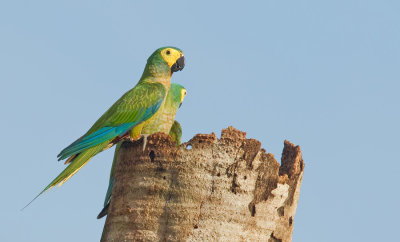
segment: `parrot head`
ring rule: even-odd
[[[186,89],[181,85],[176,83],[175,83],[171,85],[170,91],[173,96],[174,101],[175,105],[179,104],[179,108],[181,106],[184,99],[187,93]]]
[[[179,108],[180,108],[187,93],[186,88],[185,90],[182,86],[181,93],[181,98]]]
[[[148,58],[147,62],[147,66],[152,67],[158,71],[164,71],[168,70],[171,74],[174,72],[180,71],[184,68],[185,64],[185,61],[183,53],[180,49],[173,47],[163,47],[158,49]]]

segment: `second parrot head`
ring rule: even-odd
[[[149,57],[147,61],[147,65],[157,66],[162,67],[162,66],[167,67],[167,65],[171,73],[174,72],[180,71],[184,68],[185,64],[185,61],[183,53],[181,50],[175,47],[163,47],[158,49]]]
[[[176,83],[172,83],[170,89],[170,93],[172,94],[173,102],[175,105],[179,104],[178,108],[179,107],[181,106],[184,99],[187,93],[186,89],[181,85]]]

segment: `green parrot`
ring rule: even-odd
[[[183,53],[180,49],[173,47],[164,47],[158,49],[149,57],[141,78],[134,88],[128,91],[107,110],[93,125],[85,134],[60,152],[58,156],[59,160],[67,159],[65,164],[70,164],[47,186],[29,203],[25,207],[27,206],[47,190],[59,184],[59,187],[70,178],[78,171],[94,156],[104,150],[109,148],[123,139],[137,140],[141,137],[142,129],[148,125],[158,114],[166,99],[170,86],[170,82],[173,72],[181,71],[185,65],[185,61]]]
[[[176,144],[178,147],[181,143],[182,132],[182,128],[179,122],[175,120],[170,130],[169,134],[172,138],[172,139]]]
[[[166,99],[165,104],[161,107],[159,112],[153,117],[151,121],[144,125],[142,131],[142,135],[148,135],[153,134],[158,132],[162,132],[171,135],[173,141],[180,145],[181,140],[182,130],[180,124],[176,121],[174,121],[178,108],[182,105],[183,100],[185,97],[187,92],[184,87],[178,84],[172,83]],[[123,142],[124,141],[120,141],[117,145],[115,150],[113,162],[110,174],[109,185],[107,190],[105,199],[104,203],[104,207],[97,217],[99,219],[107,215],[108,209],[110,203],[113,185],[114,185],[114,167],[120,147]]]

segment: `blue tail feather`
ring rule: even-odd
[[[99,144],[103,142],[124,134],[129,131],[132,127],[136,125],[136,123],[127,123],[114,127],[105,127],[88,136],[83,137],[79,139],[63,150],[62,150],[58,156],[60,160],[64,159],[75,154],[82,152],[84,150]]]

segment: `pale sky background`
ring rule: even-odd
[[[184,51],[188,66],[181,72],[174,74],[172,81],[180,83],[188,90],[188,95],[177,116],[183,127],[183,141],[187,140],[197,133],[217,132],[230,125],[247,132],[248,137],[260,140],[263,148],[280,158],[285,138],[301,146],[306,166],[294,226],[293,241],[393,241],[398,238],[400,193],[399,189],[400,83],[400,2],[371,0],[293,1],[275,0],[253,1],[136,1],[0,1],[0,75],[1,131],[1,200],[0,241],[99,241],[105,220],[95,219],[103,204],[114,149],[101,153],[60,188],[52,189],[21,212],[21,208],[48,184],[65,166],[55,158],[59,151],[81,136],[107,108],[136,83],[141,76],[147,57],[158,47],[169,45],[177,46]]]

